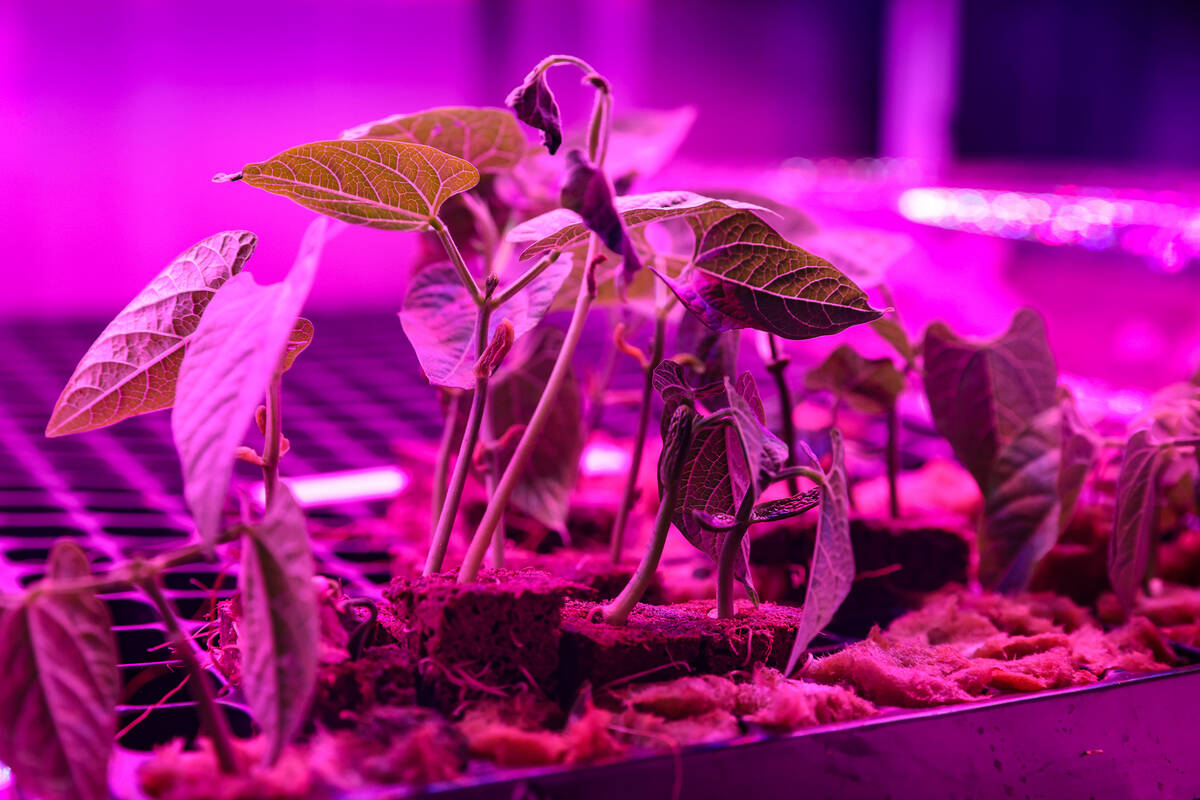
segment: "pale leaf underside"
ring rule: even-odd
[[[441,107],[415,113],[396,115],[344,131],[342,138],[347,140],[382,139],[426,145],[470,162],[482,173],[510,171],[520,160],[526,148],[525,137],[512,113],[500,108]]]
[[[180,255],[113,319],[84,355],[57,402],[46,430],[46,436],[59,436],[104,427],[136,415],[169,408],[174,400],[176,381],[187,343],[216,291],[239,271],[255,249],[256,237],[247,231],[226,231],[204,239]]]
[[[305,144],[286,150],[265,162],[248,164],[241,173],[241,179],[253,186],[288,197],[301,205],[344,222],[382,229],[407,231],[426,230],[445,201],[454,195],[474,187],[479,181],[479,171],[469,162],[424,145],[383,140],[340,140]]]

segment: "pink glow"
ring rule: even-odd
[[[384,499],[389,499],[402,491],[411,481],[409,475],[395,465],[381,467],[290,477],[283,479],[301,506],[307,508]],[[265,501],[265,487],[260,481],[251,488],[251,497],[261,506]]]
[[[624,474],[628,469],[631,457],[626,449],[608,441],[591,442],[585,447],[581,461],[581,468],[585,477],[594,477],[617,474]]]

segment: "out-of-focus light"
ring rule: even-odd
[[[11,768],[1,762],[0,763],[0,791],[8,789],[12,784],[12,775]]]
[[[395,466],[379,467],[283,478],[299,504],[305,508],[375,500],[388,499],[402,491],[412,481],[406,472]],[[251,496],[260,506],[265,504],[265,486],[260,482],[251,487]]]
[[[623,448],[613,443],[600,441],[589,443],[584,449],[582,457],[582,473],[588,477],[593,477],[616,474],[623,474],[628,470],[631,459],[631,455]]]

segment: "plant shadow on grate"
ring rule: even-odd
[[[0,325],[0,444],[0,592],[14,592],[40,578],[52,542],[59,537],[72,537],[85,547],[95,569],[129,557],[152,555],[188,542],[193,529],[182,495],[182,484],[167,412],[140,416],[103,430],[50,440],[42,434],[51,409],[78,361],[104,325],[103,321],[39,322]],[[427,385],[394,315],[314,317],[315,341],[287,374],[284,389],[285,430],[293,446],[281,469],[285,476],[394,464],[394,443],[409,440],[437,441],[442,429],[436,392]],[[141,751],[179,737],[192,741],[199,725],[181,667],[174,663],[155,609],[134,591],[103,595],[113,616],[124,687],[119,713],[120,745]],[[172,569],[164,578],[165,589],[201,647],[206,646],[207,620],[216,602],[233,596],[237,571],[209,563]],[[313,542],[322,572],[341,580],[350,592],[374,594],[389,581],[390,554],[343,539],[331,545]],[[385,501],[312,510],[309,518],[327,528],[385,513]],[[211,677],[235,733],[249,735],[253,724],[239,699],[214,672]],[[592,320],[597,329],[585,339],[577,364],[600,365],[603,320]],[[603,427],[615,432],[632,429],[632,409],[606,409]],[[612,384],[616,389],[635,389],[640,380],[628,365],[618,365]],[[236,476],[248,482],[258,477],[250,466],[239,463]]]

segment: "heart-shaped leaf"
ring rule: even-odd
[[[479,182],[479,171],[469,162],[425,145],[383,140],[369,139],[354,141],[324,141],[293,147],[264,162],[247,164],[241,173],[223,180],[241,180],[253,186],[288,197],[305,207],[348,223],[389,230],[412,231],[429,229],[444,202],[453,195],[471,189]]]
[[[1125,609],[1133,609],[1138,592],[1146,578],[1152,551],[1156,543],[1155,526],[1158,499],[1157,476],[1162,459],[1162,451],[1147,429],[1135,431],[1128,439],[1117,481],[1116,514],[1108,558],[1108,573],[1115,592]]]
[[[267,761],[273,762],[307,718],[316,683],[320,646],[318,611],[313,587],[314,565],[305,516],[285,484],[278,486],[263,522],[243,538],[239,586],[242,615],[239,645],[242,651],[243,684],[250,709],[268,739]]]
[[[572,372],[567,375],[545,429],[553,434],[541,436],[510,500],[515,507],[553,530],[564,531],[570,498],[578,478],[579,462],[587,438],[583,417],[583,397],[577,380]],[[540,328],[521,340],[491,382],[487,407],[492,431],[501,432],[527,424],[543,394],[563,341],[563,332],[555,328]],[[509,450],[500,454],[499,470],[506,469],[513,453]]]
[[[430,383],[451,388],[472,389],[475,385],[474,367],[477,356],[475,330],[477,318],[476,306],[455,270],[450,264],[443,262],[426,267],[413,278],[399,314],[401,324]],[[512,325],[517,339],[534,329],[549,309],[554,298],[572,269],[571,255],[565,253],[521,291],[493,311],[489,320],[488,340],[490,341],[501,321],[508,320]]]
[[[513,110],[519,120],[543,133],[543,143],[552,156],[562,144],[563,135],[560,110],[548,83],[545,70],[536,68],[526,78],[524,82],[513,90],[506,99],[505,104]]]
[[[223,284],[239,272],[256,247],[256,236],[246,231],[226,231],[204,239],[177,257],[108,325],[84,355],[56,403],[45,432],[51,437],[101,428],[136,415],[168,408],[173,404],[178,373],[186,347],[212,297]]]
[[[807,373],[805,377],[805,387],[811,391],[828,391],[852,408],[866,414],[882,414],[888,412],[895,404],[905,385],[904,376],[895,367],[890,358],[866,359],[849,346],[843,345],[833,351],[822,364]]]
[[[116,708],[121,684],[117,666],[117,651],[107,607],[91,590],[56,591],[51,587],[55,581],[70,581],[91,576],[86,554],[72,541],[57,541],[48,558],[46,591],[36,588],[21,602],[0,612],[0,760],[12,767],[18,782],[30,795],[55,800],[106,800],[109,796],[107,776],[116,724]]]
[[[959,460],[970,472],[985,493],[990,483],[990,472],[1001,449],[1016,438],[1042,412],[1056,404],[1057,373],[1041,317],[1025,308],[1016,314],[1008,331],[998,338],[985,341],[971,341],[958,337],[943,324],[935,323],[926,331],[924,345],[925,387],[934,421],[939,431],[949,442]]]
[[[304,318],[298,318],[285,346],[284,356],[281,365],[281,371],[285,371],[291,368],[298,356],[311,344],[314,333],[314,328],[312,322]]]
[[[855,577],[855,563],[849,527],[849,501],[842,436],[836,428],[830,431],[832,463],[820,487],[820,511],[812,561],[810,566],[805,598],[796,632],[796,637],[785,674],[792,675],[801,656],[818,633],[828,625],[849,593]]]
[[[382,139],[426,145],[470,162],[482,173],[508,172],[519,162],[525,150],[526,140],[512,113],[504,109],[464,107],[442,107],[411,114],[395,115],[350,129],[341,134],[343,140]]]
[[[212,303],[196,331],[180,371],[172,424],[173,436],[182,464],[186,497],[202,541],[211,546],[216,541],[236,451],[269,384],[282,365],[281,358],[313,281],[326,236],[327,220],[317,219],[307,229],[296,261],[283,282],[261,287],[248,272],[230,281]]]

